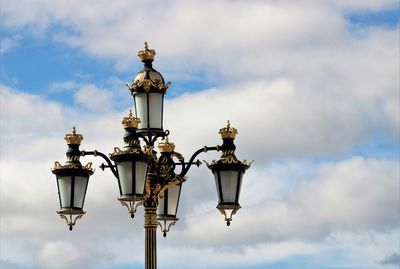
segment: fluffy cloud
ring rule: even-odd
[[[222,217],[214,207],[216,203],[215,187],[210,173],[203,167],[190,173],[190,180],[185,185],[181,201],[180,220],[166,240],[160,242],[160,247],[165,248],[159,258],[166,264],[171,263],[174,257],[171,253],[183,253],[179,246],[184,244],[187,258],[182,260],[182,268],[200,252],[208,253],[211,261],[213,256],[224,257],[224,265],[236,260],[246,264],[252,261],[272,263],[302,255],[309,256],[317,255],[327,247],[320,243],[343,231],[355,235],[366,232],[383,233],[392,231],[398,227],[399,220],[395,210],[398,205],[397,180],[398,174],[396,161],[367,159],[356,157],[336,163],[330,162],[317,164],[300,162],[277,162],[268,165],[258,156],[253,168],[246,173],[242,194],[242,207],[231,226],[227,230]],[[26,238],[26,247],[34,256],[32,263],[44,268],[54,262],[56,252],[61,249],[72,253],[62,265],[87,265],[96,255],[105,256],[99,262],[110,265],[116,262],[142,262],[141,256],[130,257],[131,247],[135,245],[135,251],[141,254],[143,235],[139,210],[133,226],[125,209],[114,200],[118,195],[115,181],[109,172],[96,172],[90,183],[86,203],[87,214],[78,224],[75,233],[69,233],[61,219],[55,214],[58,202],[54,178],[49,169],[53,160],[64,160],[63,133],[65,129],[53,134],[38,134],[25,140],[30,146],[15,144],[12,149],[7,147],[1,161],[1,221],[3,244],[16,236]],[[84,117],[74,119],[86,138],[81,148],[109,151],[115,146],[120,146],[122,130],[118,123],[122,115],[114,112],[89,119]],[[192,117],[201,122],[201,112],[193,108],[193,113],[176,113],[178,124],[171,123],[178,142],[188,142],[177,145],[185,152],[191,152],[198,141],[220,143],[216,131],[221,125],[204,117],[205,125],[191,125]],[[167,113],[190,110],[185,98],[190,98],[195,104],[212,96],[213,104],[209,102],[210,114],[220,110],[217,105],[227,91],[215,89],[177,98],[166,103]],[[280,108],[273,104],[294,96],[293,87],[284,80],[265,87],[269,107]],[[33,109],[34,104],[41,103],[41,109],[50,109],[55,105],[62,111],[70,109],[8,88],[6,92],[10,100],[17,98],[18,102]],[[257,147],[238,147],[239,156],[254,157],[271,146],[263,144]],[[237,118],[238,126],[249,125],[239,130],[242,141],[250,139],[242,129],[255,128],[259,122],[246,123],[246,116]],[[232,100],[227,101],[236,107],[235,100],[246,100],[239,90],[231,89]],[[18,260],[21,256],[15,252],[21,247],[15,246],[4,254],[7,259]],[[98,246],[109,246],[105,254],[86,242],[97,242],[101,238],[103,242]],[[27,120],[24,127],[28,130],[44,123]],[[126,230],[130,230],[139,237],[126,241]],[[6,107],[8,115],[13,114],[20,105]],[[18,126],[10,125],[7,131],[10,135],[19,130]],[[178,138],[183,129],[188,133],[189,139]],[[250,94],[258,96],[263,92],[261,87]],[[232,252],[228,246],[233,244],[237,247]],[[102,161],[92,158],[97,166]],[[371,256],[377,261],[384,256]],[[24,163],[24,169],[19,169],[22,159]],[[5,124],[13,118],[5,117]],[[25,195],[15,196],[16,191]],[[283,112],[278,109],[275,116]],[[268,114],[261,108],[261,113]],[[31,203],[33,196],[36,202]],[[84,162],[92,160],[85,158]]]
[[[257,160],[246,174],[241,200],[242,208],[228,229],[215,207],[216,201],[215,187],[210,172],[204,167],[190,172],[190,180],[185,184],[179,211],[181,219],[165,240],[160,241],[160,264],[182,268],[193,267],[193,263],[206,268],[240,265],[245,266],[309,257],[323,264],[369,268],[392,262],[397,257],[388,255],[398,249],[398,163],[394,160],[341,155],[354,146],[374,136],[395,137],[399,136],[398,91],[398,31],[377,27],[353,29],[345,18],[347,12],[384,9],[393,6],[394,1],[246,1],[208,1],[200,3],[193,1],[179,1],[139,3],[120,1],[105,5],[87,1],[69,1],[67,5],[54,1],[41,0],[34,2],[7,2],[2,5],[2,28],[27,30],[56,42],[62,42],[96,57],[113,59],[120,70],[131,69],[136,60],[131,59],[145,39],[158,51],[155,67],[171,82],[204,80],[215,87],[194,93],[186,93],[165,102],[165,126],[171,130],[171,138],[177,145],[176,149],[187,156],[199,147],[221,143],[218,132],[228,118],[239,131],[237,138],[238,158]],[[120,122],[131,102],[126,90],[111,91],[122,82],[118,78],[101,85],[66,77],[66,81],[53,84],[50,90],[61,91],[69,90],[77,107],[70,107],[0,84],[0,108],[1,154],[0,159],[1,267],[15,268],[33,265],[39,268],[109,266],[143,262],[143,229],[140,208],[133,225],[126,211],[116,200],[118,193],[115,180],[109,171],[96,171],[90,182],[85,208],[87,212],[72,234],[55,212],[58,206],[56,186],[49,168],[54,160],[64,161],[65,146],[62,135],[74,125],[84,134],[82,149],[98,149],[108,154],[114,146],[121,146],[123,132]],[[327,156],[339,161],[311,161],[316,157]],[[93,161],[96,167],[103,161],[88,156],[83,162]],[[199,159],[218,158],[218,154],[209,153]],[[124,105],[115,106],[116,99]]]
[[[250,244],[293,239],[297,238],[301,240],[319,241],[329,237],[332,232],[343,230],[357,232],[369,230],[381,231],[390,230],[396,228],[400,220],[396,210],[398,206],[398,174],[396,161],[366,160],[359,158],[354,158],[335,164],[322,164],[317,167],[315,178],[299,183],[297,187],[284,198],[273,201],[265,196],[263,201],[254,206],[246,207],[247,202],[251,203],[252,197],[248,196],[242,197],[242,204],[246,209],[240,211],[232,224],[232,231],[227,232],[223,225],[213,225],[218,219],[214,211],[203,215],[196,212],[186,219],[188,224],[182,238],[201,245],[212,245],[225,244],[223,238],[227,237],[229,232],[229,244]],[[267,189],[268,179],[258,177],[253,179],[246,175],[246,183],[243,188],[244,194],[249,185],[263,183]],[[202,229],[207,231],[209,236],[205,238]],[[251,224],[256,220],[259,225]]]
[[[93,111],[108,111],[112,110],[112,92],[103,89],[99,89],[94,85],[85,85],[77,91],[74,95],[76,102],[86,108]]]
[[[11,49],[17,46],[18,46],[20,37],[17,34],[16,36],[10,37],[6,37],[1,39],[0,42],[0,55],[1,55],[5,53]]]
[[[389,255],[379,262],[383,265],[400,265],[400,254],[396,253],[393,253]]]
[[[63,242],[47,242],[44,246],[40,251],[38,257],[38,265],[42,268],[50,268],[61,269],[74,267],[83,268],[97,268],[106,260],[108,264],[114,257],[107,251],[98,249],[97,251],[93,251],[93,250]]]

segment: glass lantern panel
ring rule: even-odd
[[[119,162],[121,163],[117,163],[117,167],[119,179],[121,190],[121,195],[131,195],[132,193],[132,162]]]
[[[237,200],[238,198],[237,202],[239,202],[239,201],[241,190],[243,175],[244,173],[242,172],[238,172],[240,173],[239,178],[239,190]]]
[[[163,103],[163,94],[159,93],[149,93],[149,100],[150,120],[150,128],[162,128],[162,123]]]
[[[164,196],[163,197],[159,199],[159,203],[157,209],[157,215],[159,215],[163,216],[167,214],[167,212],[165,212],[165,196],[166,192],[164,192]]]
[[[148,163],[139,161],[137,162],[136,163],[136,170],[135,168],[136,174],[136,188],[135,192],[138,194],[143,194],[144,190],[145,183],[147,172],[147,164]]]
[[[71,187],[72,181],[71,176],[66,176],[64,177],[58,177],[58,183],[59,193],[61,204],[61,208],[70,208],[71,206]]]
[[[178,205],[180,193],[181,186],[179,185],[175,185],[167,190],[168,192],[168,215],[175,215],[176,217]]]
[[[73,206],[82,209],[86,191],[87,186],[88,182],[88,177],[76,176],[75,178],[74,197],[74,201]]]
[[[147,97],[147,93],[139,93],[134,95],[135,105],[136,113],[136,117],[140,119],[141,123],[140,122],[139,128],[149,128],[148,123],[148,114]]]
[[[223,201],[221,202],[228,203],[235,203],[236,201],[236,196],[238,180],[238,171],[220,171],[221,179],[222,195]]]
[[[217,192],[219,202],[223,201],[222,200],[222,198],[220,194],[220,189],[218,181],[218,172],[214,172],[214,174],[213,172],[215,180]]]

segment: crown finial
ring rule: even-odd
[[[170,143],[168,137],[166,137],[165,141],[158,144],[158,148],[160,149],[160,152],[165,153],[171,153],[173,152],[175,148],[175,144],[171,142]]]
[[[224,139],[225,138],[235,139],[236,134],[238,133],[236,128],[231,127],[230,121],[228,120],[227,122],[227,126],[221,129],[220,129],[219,133],[220,133],[222,138]]]
[[[132,110],[130,109],[127,117],[124,117],[122,121],[122,124],[124,128],[138,128],[139,123],[141,122],[139,118],[133,117]]]
[[[148,61],[152,62],[154,59],[156,53],[154,49],[150,49],[148,48],[148,44],[146,41],[144,44],[144,50],[140,50],[138,53],[138,57],[140,58],[142,62]]]
[[[65,136],[65,140],[66,140],[68,145],[71,144],[73,144],[80,145],[82,140],[83,140],[83,136],[82,134],[78,134],[77,135],[75,126],[73,126],[72,133],[73,134],[66,134]]]

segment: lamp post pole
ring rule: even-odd
[[[153,196],[146,199],[144,203],[144,217],[145,239],[145,269],[157,269],[157,259],[156,230],[158,226],[157,216],[156,212],[157,208],[156,203],[157,205],[157,198]]]
[[[163,129],[163,99],[170,82],[165,83],[161,74],[152,68],[152,63],[156,52],[148,47],[145,42],[145,49],[139,51],[138,55],[144,64],[144,68],[135,77],[132,83],[127,85],[134,98],[136,118],[130,109],[128,116],[123,118],[122,123],[125,130],[123,149],[115,147],[113,153],[107,155],[96,150],[90,151],[79,150],[83,135],[77,134],[74,126],[72,133],[65,135],[68,147],[66,154],[68,159],[63,166],[57,161],[52,170],[56,177],[60,206],[61,210],[57,212],[67,223],[71,231],[77,222],[85,213],[83,209],[89,178],[93,173],[92,162],[82,166],[80,157],[90,156],[101,157],[107,163],[100,166],[101,170],[109,169],[117,179],[120,195],[118,199],[127,209],[133,219],[138,206],[144,205],[145,253],[145,269],[157,269],[156,231],[159,226],[165,238],[170,229],[178,220],[177,213],[182,184],[187,180],[186,175],[193,164],[200,166],[201,162],[195,160],[198,155],[210,151],[223,151],[220,159],[207,165],[214,175],[218,197],[217,209],[222,213],[228,226],[232,220],[232,216],[240,209],[239,198],[243,175],[250,165],[247,161],[240,161],[236,158],[234,140],[238,131],[229,124],[219,131],[223,141],[222,146],[204,147],[194,152],[187,163],[181,154],[175,151],[175,144],[168,140],[169,131]],[[158,153],[155,149],[154,144],[159,139],[163,140],[158,145]],[[143,148],[140,142],[145,142]]]

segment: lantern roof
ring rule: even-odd
[[[154,49],[149,49],[146,41],[144,49],[139,51],[138,54],[139,57],[144,64],[144,66],[142,70],[136,74],[131,84],[127,84],[128,88],[132,93],[137,92],[157,92],[165,94],[169,86],[170,82],[165,83],[164,79],[161,73],[156,70],[152,67],[152,63],[154,59],[156,53]]]

